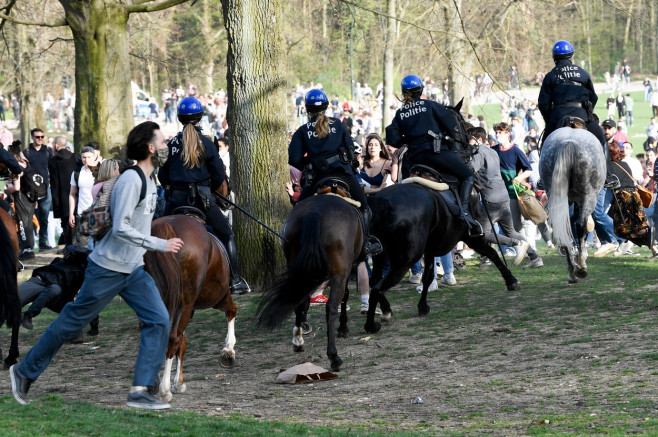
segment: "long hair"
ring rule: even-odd
[[[197,131],[192,123],[185,124],[183,131],[183,145],[181,155],[181,159],[185,167],[190,168],[200,167],[205,160],[205,149]]]
[[[325,115],[325,110],[314,113],[309,113],[310,118],[315,120],[315,131],[319,139],[325,138],[329,133],[329,126],[330,122],[329,118]]]
[[[96,178],[96,183],[103,182],[113,178],[115,175],[114,173],[119,170],[119,159],[106,159],[102,161],[99,167],[98,174]]]
[[[380,135],[376,133],[371,133],[366,137],[365,144],[365,153],[364,164],[369,168],[371,168],[371,161],[375,158],[369,154],[368,145],[372,139],[377,140],[380,146],[380,150],[379,157],[389,161],[390,157],[388,151],[384,144],[384,142]]]

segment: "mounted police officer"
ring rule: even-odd
[[[185,127],[169,143],[169,157],[158,173],[158,178],[166,189],[167,202],[165,215],[170,214],[175,208],[183,206],[194,206],[205,213],[207,224],[212,227],[212,231],[226,247],[229,259],[231,275],[230,286],[231,294],[240,294],[251,291],[247,283],[240,275],[236,242],[232,231],[226,219],[217,205],[212,194],[225,182],[226,176],[224,165],[213,142],[201,134],[201,129],[197,126],[203,115],[203,108],[199,100],[194,97],[186,97],[178,104],[178,119]]]
[[[305,100],[305,105],[309,119],[307,123],[298,128],[294,134],[289,145],[289,165],[304,171],[306,183],[299,197],[298,203],[315,193],[317,183],[322,179],[329,176],[336,176],[346,183],[353,199],[360,202],[360,207],[364,220],[364,251],[366,255],[379,253],[382,249],[381,244],[375,237],[369,235],[370,223],[372,212],[368,206],[366,196],[356,177],[352,164],[356,159],[353,140],[347,130],[341,122],[335,118],[326,116],[325,112],[328,107],[328,98],[322,90],[314,89],[307,93]]]
[[[453,175],[460,180],[460,200],[462,217],[468,225],[472,232],[481,233],[481,226],[472,216],[469,210],[469,201],[474,179],[474,174],[457,153],[457,143],[468,146],[468,140],[465,132],[458,119],[444,106],[434,101],[421,98],[423,87],[422,79],[415,75],[408,75],[402,79],[401,86],[403,98],[403,106],[397,110],[392,122],[386,129],[386,137],[387,143],[396,148],[406,145],[408,147],[403,164],[403,174],[408,176],[410,167],[416,164],[427,165],[442,173]]]
[[[568,116],[578,117],[586,122],[587,129],[598,138],[602,145],[606,144],[604,133],[598,123],[598,119],[593,111],[598,99],[591,78],[585,70],[572,63],[574,49],[571,43],[567,41],[558,41],[553,48],[553,58],[556,65],[544,78],[538,99],[538,107],[546,123],[543,139],[547,138],[553,131],[563,126],[564,118]],[[604,151],[607,157],[607,146]]]

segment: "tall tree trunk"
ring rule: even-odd
[[[285,189],[288,176],[285,111],[285,63],[281,27],[281,0],[222,0],[225,25],[228,36],[228,68],[227,72],[229,135],[233,155],[232,174],[238,203],[273,229],[280,230],[290,209],[289,201]],[[234,228],[240,252],[242,273],[248,280],[256,285],[262,284],[277,273],[282,262],[279,239],[253,221],[236,211],[236,224]]]
[[[384,89],[383,104],[382,133],[385,128],[392,120],[393,116],[391,108],[393,100],[394,78],[394,55],[393,48],[395,44],[396,28],[396,0],[388,0],[387,5],[386,14],[390,17],[386,19],[385,33],[384,35],[385,41],[383,59],[383,83]]]
[[[448,27],[445,52],[447,60],[447,76],[449,80],[449,90],[450,104],[454,106],[463,98],[462,112],[466,114],[470,112],[471,103],[470,98],[470,80],[476,61],[475,55],[465,35],[459,15],[455,12],[455,6],[462,11],[462,0],[457,0],[453,3],[444,5],[444,16]]]
[[[650,13],[650,26],[651,30],[649,35],[650,49],[650,64],[651,62],[650,71],[658,74],[658,15],[656,12],[656,3],[653,1],[649,1]]]
[[[115,3],[98,0],[59,0],[64,8],[67,22],[72,32],[75,48],[75,77],[76,91],[74,145],[78,151],[85,143],[93,140],[100,144],[103,156],[117,155],[125,142],[127,134],[134,124],[132,109],[132,94],[130,82],[129,41],[127,26],[128,15]]]
[[[202,5],[202,18],[200,25],[200,30],[203,36],[206,48],[211,51],[215,43],[212,34],[214,30],[211,25],[212,23],[211,17],[210,2],[209,0],[203,0]],[[205,58],[205,64],[203,68],[205,85],[204,85],[206,94],[214,91],[213,81],[213,77],[215,57],[208,54]]]

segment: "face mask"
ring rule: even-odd
[[[152,155],[152,163],[155,168],[159,168],[167,162],[169,153],[169,149],[167,148],[163,148],[165,149],[158,149],[156,150],[156,154]]]

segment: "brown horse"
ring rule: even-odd
[[[335,336],[337,330],[339,336],[346,337],[348,332],[345,303],[347,296],[347,283],[352,267],[360,253],[363,242],[363,233],[357,209],[339,197],[328,195],[319,195],[306,199],[295,206],[285,222],[283,235],[285,239],[283,247],[288,263],[287,271],[281,275],[273,286],[264,293],[258,308],[257,322],[259,326],[270,328],[281,325],[294,310],[297,315],[293,332],[293,350],[298,352],[303,350],[303,333],[306,322],[306,314],[310,303],[309,296],[318,286],[328,279],[331,292],[326,307],[327,335],[328,339],[327,354],[330,360],[332,370],[338,371],[343,362],[337,353]],[[335,327],[339,303],[342,303],[339,327]]]
[[[186,390],[183,374],[183,359],[187,346],[187,341],[184,332],[195,310],[213,308],[224,311],[228,320],[228,331],[220,362],[223,367],[233,367],[235,360],[235,350],[234,320],[238,309],[233,302],[229,288],[230,273],[228,256],[224,247],[214,236],[209,233],[201,222],[195,218],[184,215],[173,215],[156,219],[152,225],[152,235],[165,239],[180,238],[184,241],[184,246],[178,254],[149,252],[145,256],[145,267],[155,280],[169,313],[171,327],[164,370],[159,389],[162,399],[169,401],[173,398],[172,391],[182,392]],[[172,388],[170,380],[174,355],[178,358],[177,369]]]
[[[12,329],[11,342],[8,356],[4,361],[3,369],[7,369],[12,365],[17,363],[17,358],[19,354],[18,345],[18,335],[21,317],[21,307],[18,295],[17,273],[18,271],[18,256],[19,248],[15,222],[5,210],[0,208],[0,327],[6,321],[7,327]],[[3,354],[0,348],[0,359]]]

